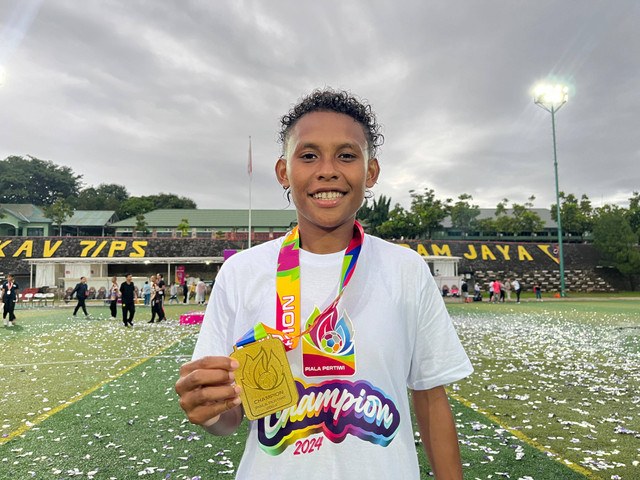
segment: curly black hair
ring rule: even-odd
[[[328,88],[323,90],[317,89],[307,96],[302,98],[290,111],[281,118],[281,128],[279,139],[283,147],[283,155],[290,131],[301,117],[309,113],[319,111],[325,111],[346,114],[362,125],[368,143],[370,159],[376,157],[378,148],[384,143],[384,137],[381,132],[381,127],[377,122],[376,117],[369,104],[346,91],[338,91]]]

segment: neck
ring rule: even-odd
[[[305,226],[300,229],[300,247],[305,251],[316,254],[327,254],[339,252],[345,250],[353,237],[353,223],[347,223],[333,229],[322,229],[315,226]]]

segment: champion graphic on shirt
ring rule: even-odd
[[[351,376],[355,374],[355,347],[353,339],[354,333],[353,324],[345,311],[340,318],[336,307],[321,313],[317,306],[306,323],[305,330],[310,329],[303,337],[302,345],[303,359],[303,373],[306,377],[333,376]]]
[[[298,404],[258,420],[258,442],[261,448],[270,455],[279,455],[298,440],[319,433],[334,443],[341,443],[349,434],[368,442],[385,447],[389,445],[397,433],[400,425],[400,415],[395,401],[379,389],[364,381],[351,382],[343,380],[332,380],[317,384],[306,385],[302,380],[295,380],[299,395]]]

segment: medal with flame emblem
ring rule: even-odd
[[[242,388],[241,395],[242,403],[246,416],[251,420],[255,420],[287,408],[297,403],[299,396],[287,358],[284,346],[281,340],[270,336],[264,340],[251,343],[240,348],[234,346],[234,352],[229,356],[240,362],[240,367],[236,372],[236,383]]]

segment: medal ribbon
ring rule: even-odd
[[[338,295],[335,299],[315,320],[306,330],[300,333],[301,327],[300,304],[300,270],[299,249],[300,245],[299,230],[297,226],[287,234],[279,252],[276,283],[277,292],[276,315],[276,325],[275,329],[259,323],[236,342],[236,346],[240,347],[263,339],[270,335],[281,339],[287,351],[296,348],[300,337],[312,330],[316,323],[336,308],[339,301],[354,272],[363,242],[364,234],[362,226],[356,221],[354,225],[354,233],[344,255]]]

